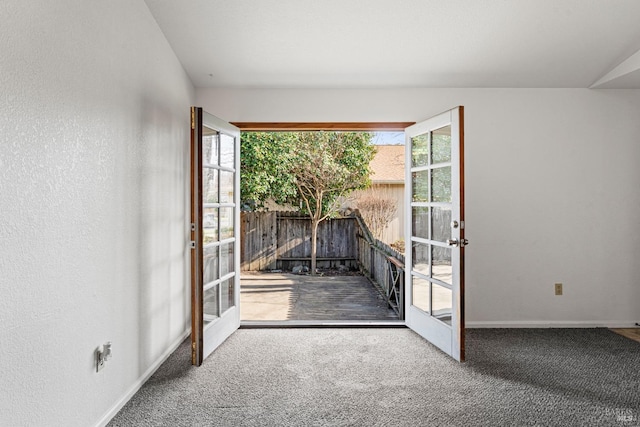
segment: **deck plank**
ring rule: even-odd
[[[269,273],[243,272],[241,278],[241,319],[248,321],[269,320],[273,321],[292,320],[352,320],[356,321],[371,320],[396,320],[397,316],[388,306],[385,300],[373,286],[366,277],[358,275],[324,276],[299,275],[288,273]]]

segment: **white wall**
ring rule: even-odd
[[[230,121],[419,121],[458,105],[465,105],[466,159],[466,214],[468,238],[466,312],[469,325],[482,326],[559,326],[576,325],[624,326],[640,320],[640,235],[637,231],[640,215],[640,91],[569,89],[423,89],[377,90],[235,90],[210,89],[197,91],[197,102],[211,113]],[[564,296],[553,296],[554,282],[564,282]]]
[[[36,1],[4,0],[0,5],[0,206],[0,426],[89,426],[103,421],[189,330],[189,294],[186,244],[188,221],[188,108],[195,98],[192,85],[142,0],[85,1],[81,0]],[[109,339],[113,344],[113,357],[99,374],[94,371],[94,349]]]

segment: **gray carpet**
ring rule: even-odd
[[[189,343],[185,342],[154,375],[111,422],[109,426],[630,426],[640,426],[640,344],[603,329],[480,329],[467,331],[467,363],[458,364],[408,329],[257,329],[237,331],[198,368],[190,366]]]

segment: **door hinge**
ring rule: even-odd
[[[194,231],[196,231],[196,225],[195,223],[191,223],[191,229],[192,233]]]
[[[191,110],[191,129],[195,129],[195,110],[193,107]]]
[[[195,249],[196,247],[196,242],[194,241],[190,241],[190,247],[191,249]]]

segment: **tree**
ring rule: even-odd
[[[271,199],[280,204],[287,203],[294,206],[300,206],[300,212],[310,215],[312,234],[311,273],[316,273],[317,237],[318,224],[337,213],[341,200],[353,190],[369,187],[371,170],[369,164],[375,153],[375,147],[369,143],[373,134],[364,132],[320,132],[254,133],[243,133],[241,153],[242,165],[241,180],[247,181],[241,184],[241,196],[245,204],[249,203],[258,207],[263,206],[266,200]]]
[[[375,154],[375,147],[369,143],[372,137],[371,133],[353,132],[304,132],[299,134],[297,149],[290,165],[290,172],[294,177],[294,181],[298,191],[298,196],[303,202],[303,208],[310,215],[312,232],[311,243],[311,271],[314,275],[316,270],[317,238],[317,231],[319,223],[336,214],[340,206],[341,199],[352,191],[370,186],[370,162]]]

